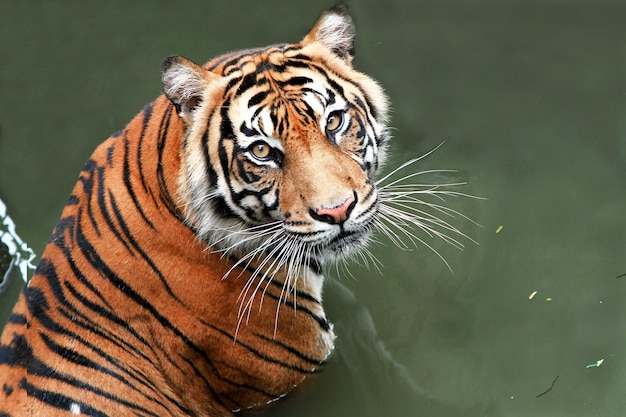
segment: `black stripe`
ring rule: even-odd
[[[250,108],[259,104],[269,95],[270,91],[268,90],[266,91],[262,91],[256,94],[249,99],[248,104],[248,108]]]
[[[273,294],[269,291],[264,294],[297,312],[302,312],[308,315],[316,321],[322,330],[329,331],[331,326],[327,319],[319,316],[311,310],[299,304],[293,305],[295,304],[285,299]],[[317,304],[321,305],[321,302],[309,294],[296,289],[294,288],[296,301],[298,297]],[[274,279],[273,278],[269,280],[270,284],[281,289],[281,291],[285,283]],[[249,264],[241,268],[243,268],[254,276],[258,274],[257,270]],[[240,260],[231,256],[229,259],[236,263]],[[311,266],[314,271],[321,270],[321,268],[317,269]]]
[[[133,404],[127,401],[112,395],[96,387],[78,380],[75,378],[58,372],[34,356],[29,345],[25,342],[27,344],[20,346],[28,358],[27,371],[30,374],[58,380],[69,385],[92,392],[102,397],[119,403],[125,406],[139,410],[158,417],[158,414],[152,413],[148,410]],[[53,320],[46,312],[50,308],[44,295],[39,289],[28,287],[26,292],[29,311],[46,328],[54,333],[69,337],[91,349],[112,364],[115,365],[117,361],[74,332],[70,331]],[[50,405],[68,410],[71,403],[66,404],[62,398],[53,395],[38,399]],[[78,401],[71,401],[77,404]]]
[[[232,124],[228,116],[228,107],[226,104],[221,110],[221,115],[222,119],[220,128],[221,132],[221,137],[218,143],[218,153],[219,161],[222,172],[222,176],[227,183],[229,189],[232,193],[231,176],[230,174],[232,170],[231,163],[226,149],[223,143],[227,140],[233,141],[235,137]]]
[[[57,312],[67,319],[96,336],[98,336],[128,353],[140,357],[155,368],[158,368],[159,364],[155,363],[127,339],[115,334],[105,334],[101,327],[95,324],[90,324],[91,320],[64,300],[60,301],[66,303],[66,307],[72,311],[70,313],[66,309],[58,307]],[[77,295],[76,290],[65,281],[66,286],[75,297],[80,297],[79,300],[87,307],[114,323],[118,328],[126,330],[139,341],[153,351],[153,347],[142,337],[127,323],[108,311],[102,310],[99,305],[94,308],[84,301],[84,297]],[[112,365],[139,383],[139,384],[153,392],[163,394],[156,386],[152,380],[145,374],[134,368],[127,368],[116,362],[112,364],[109,356],[103,357]],[[143,397],[167,409],[167,406],[157,399],[134,387],[130,382],[126,382],[130,387],[141,393]],[[93,367],[111,375],[119,375],[112,371],[101,367]],[[166,394],[166,398],[173,404],[177,401]],[[124,378],[122,382],[126,381]]]
[[[9,344],[10,345],[0,345],[0,365],[8,365],[12,367],[17,367],[26,368],[31,359],[32,354],[32,350],[24,336],[14,333],[13,338]]]
[[[63,218],[59,221],[49,241],[61,249],[72,271],[73,275],[106,305],[110,310],[112,307],[97,288],[91,283],[76,264],[73,257],[70,249],[72,245],[67,243],[65,239],[65,233],[67,230],[69,238],[73,239],[76,226],[76,218],[72,216]],[[83,209],[79,208],[77,215],[79,224],[81,222],[83,215]],[[45,275],[45,273],[39,271],[39,266],[38,264],[36,273],[40,273]],[[44,265],[41,261],[42,271],[45,270]]]
[[[158,153],[157,178],[159,186],[159,193],[160,199],[166,207],[170,214],[176,218],[182,223],[185,223],[181,213],[178,210],[170,192],[167,187],[164,172],[164,166],[163,162],[164,150],[166,145],[166,141],[168,137],[170,121],[172,117],[176,117],[174,111],[174,107],[170,104],[167,108],[166,113],[161,121],[159,132],[157,149]],[[156,206],[159,206],[157,200],[153,197]]]
[[[233,56],[237,53],[232,53],[230,54],[225,54],[221,56],[210,62],[211,65],[206,65],[206,67],[209,71],[213,71],[214,70],[223,63],[230,59],[231,61]],[[236,56],[239,57],[238,53]]]
[[[204,383],[206,387],[216,400],[220,404],[225,407],[227,407],[222,400],[221,396],[217,393],[206,378],[200,371],[195,364],[194,361],[187,358],[179,354],[179,356],[186,364],[192,368],[196,376],[200,378]]]
[[[140,356],[145,360],[155,365],[143,352],[139,350],[135,344],[130,342],[127,338],[122,338],[116,334],[112,335],[107,335],[99,329],[102,327],[96,324],[87,316],[79,311],[75,306],[71,304],[65,298],[62,300],[58,300],[62,303],[71,311],[71,314],[63,309],[58,310],[62,315],[69,319],[77,322],[79,326],[109,341],[127,352]],[[76,288],[69,282],[65,280],[64,284],[72,296],[84,306],[97,315],[110,321],[120,328],[129,333],[138,341],[146,347],[151,348],[150,343],[146,340],[127,322],[123,320],[112,312],[93,302],[76,290]],[[84,321],[78,322],[79,317]]]
[[[281,301],[281,298],[269,292],[266,292],[265,295],[277,301],[282,303],[283,305],[287,306],[295,311],[304,313],[312,318],[317,322],[321,329],[327,332],[330,330],[330,324],[326,318],[319,316],[311,310],[299,304],[293,305],[295,304],[283,298]],[[296,298],[297,301],[297,295]]]
[[[304,299],[304,300],[317,304],[321,306],[322,305],[321,301],[317,299],[308,293],[304,292],[300,290],[295,290],[296,298]],[[284,287],[284,283],[278,280],[273,279],[271,282],[272,285],[281,289]]]
[[[256,73],[252,73],[245,76],[244,77],[239,86],[237,89],[236,93],[237,95],[241,95],[249,89],[256,86],[257,82],[257,75]]]
[[[358,96],[354,95],[353,99],[354,99],[358,106],[360,106],[363,110],[368,120],[368,123],[372,126],[374,125],[374,121],[371,120],[371,116],[368,111],[368,107],[371,108],[369,102],[366,106],[363,102]],[[375,141],[379,147],[385,142],[385,136],[381,137],[383,138],[378,137],[374,129],[371,130],[374,132],[374,137]],[[377,117],[373,117],[374,119]]]
[[[221,107],[220,115],[221,117],[220,128],[221,140],[227,139],[231,139],[235,138],[234,132],[232,124],[228,115],[228,111],[230,104],[230,99],[226,99],[226,100]]]
[[[130,166],[129,161],[129,140],[125,138],[124,149],[123,179],[125,185],[132,200],[134,204],[141,216],[151,229],[155,230],[155,226],[147,217],[142,208],[141,204],[138,200],[135,192],[132,185],[131,178]],[[140,173],[142,169],[139,165],[138,169]],[[143,175],[140,174],[142,179],[143,183]],[[145,183],[144,186],[145,189]]]
[[[109,191],[109,198],[114,213],[122,232],[130,244],[137,252],[148,264],[153,271],[159,278],[165,289],[170,296],[177,301],[182,304],[182,302],[178,296],[173,292],[167,281],[167,279],[153,261],[138,243],[129,229],[120,210],[116,202],[115,196]]]
[[[19,325],[23,325],[27,324],[27,317],[21,314],[13,313],[8,317],[7,323]]]
[[[257,137],[262,135],[259,131],[252,127],[246,126],[246,122],[242,122],[242,123],[239,130],[246,136],[249,137]]]
[[[226,58],[230,58],[230,60],[223,62],[222,66],[224,75],[228,75],[233,71],[239,69],[238,64],[243,60],[248,57],[257,55],[263,49],[259,48],[257,49],[251,49],[238,51],[233,54],[229,54]]]
[[[217,174],[213,168],[213,164],[211,161],[211,157],[209,153],[209,134],[206,130],[202,136],[202,147],[204,162],[209,180],[209,186],[211,191],[217,188]],[[230,218],[239,218],[230,208],[222,196],[217,196],[211,199],[211,205],[213,212],[223,217]]]
[[[230,207],[226,201],[223,196],[217,196],[211,199],[211,205],[214,212],[224,218],[234,218],[241,219]]]
[[[291,364],[277,359],[270,356],[250,345],[242,342],[241,340],[236,338],[235,335],[212,324],[205,321],[201,321],[207,326],[211,328],[232,340],[238,345],[244,348],[249,352],[266,362],[278,365],[284,368],[307,374],[313,373],[314,371],[309,369],[305,369]],[[259,388],[255,388],[255,390],[271,397],[275,398],[277,395],[268,393],[263,391]],[[239,385],[243,387],[253,388],[247,385]],[[314,361],[315,364],[319,364],[319,361]]]
[[[93,194],[94,182],[95,170],[97,166],[96,162],[90,158],[86,163],[80,175],[79,180],[83,187],[83,192],[86,197],[86,201],[88,210],[88,215],[91,223],[97,235],[101,236],[98,223],[94,216],[94,211],[92,208],[92,199],[89,197]]]
[[[372,185],[371,181],[367,180],[366,184],[370,185],[370,188],[363,198],[362,196],[362,201],[367,201],[372,195],[375,191],[376,189],[374,185]]]
[[[260,48],[248,49],[238,51],[225,55],[222,59],[218,58],[209,68],[210,70],[215,69],[219,66],[222,65],[224,75],[228,75],[233,72],[241,68],[246,63],[251,62],[245,58],[257,56],[263,54],[269,54],[273,50],[285,52],[285,51],[290,50],[285,44],[278,44]]]
[[[83,319],[88,320],[85,315],[81,314],[66,298],[61,287],[59,278],[54,265],[44,258],[39,264],[43,264],[41,270],[41,274],[46,277],[46,281],[58,302],[74,313],[71,317],[61,309],[56,310],[71,321],[74,315],[80,315]],[[78,300],[85,306],[102,317],[111,321],[132,335],[140,342],[150,348],[150,344],[138,334],[128,324],[112,313],[93,303],[87,303],[84,297],[81,296]],[[49,329],[58,333],[67,335],[80,341],[88,348],[103,359],[118,369],[130,374],[129,370],[123,366],[115,359],[99,348],[83,339],[77,334],[69,331],[63,332],[58,329],[67,330],[59,325],[55,327]],[[108,337],[101,331],[93,326],[77,321],[77,324],[90,332],[102,337],[122,348],[122,346],[116,343],[114,339]],[[43,294],[39,294],[36,300],[43,300],[47,305],[47,301]],[[147,358],[134,348],[131,351]],[[156,366],[151,360],[149,362]],[[50,319],[49,323],[54,323]],[[38,315],[37,318],[41,320]]]
[[[278,81],[280,80],[275,81],[277,85],[282,86],[280,87],[289,86],[302,86],[313,82],[314,81],[310,78],[302,76],[294,76],[285,81]]]
[[[142,123],[142,127],[138,143],[137,152],[137,174],[140,176],[142,185],[145,191],[149,193],[149,188],[146,181],[143,170],[142,149],[146,131],[150,120],[151,120],[153,109],[152,102],[143,107],[142,113],[144,117]]]
[[[274,338],[269,337],[259,333],[253,333],[258,337],[262,339],[266,342],[279,346],[300,359],[313,365],[319,366],[324,363],[323,359],[312,358],[304,354],[300,351],[292,346],[288,345],[281,341]]]
[[[175,326],[164,316],[153,305],[130,286],[129,283],[123,280],[105,263],[80,229],[76,233],[76,238],[80,249],[83,255],[92,266],[103,274],[125,295],[130,299],[149,312],[154,318],[159,323],[166,329],[171,331],[190,349],[198,354],[206,363],[211,369],[217,378],[233,385],[234,383],[219,373],[218,369],[214,365],[208,355],[203,349],[196,345],[179,329]]]
[[[124,246],[128,251],[131,255],[135,256],[133,252],[128,244],[123,238],[120,232],[115,225],[107,207],[106,200],[106,191],[104,184],[104,167],[97,167],[95,172],[96,172],[98,177],[97,194],[97,198],[98,206],[106,224],[111,231],[115,236]]]
[[[275,188],[274,202],[272,204],[268,205],[265,203],[263,206],[263,213],[267,218],[271,218],[273,216],[269,213],[271,212],[279,209],[279,198],[280,190],[277,188]],[[264,194],[268,196],[269,193]]]
[[[301,291],[302,290],[296,290],[296,296],[302,298],[320,305],[323,303],[309,294]],[[317,274],[321,274],[322,270],[320,265],[316,263],[315,265],[306,264]],[[248,264],[244,269],[253,275],[259,275],[255,268]],[[284,282],[278,280],[272,279],[271,282],[274,286],[281,288],[284,286]],[[232,256],[227,257],[234,263],[239,263],[239,259]],[[310,235],[314,235],[318,233],[324,233],[322,232],[310,232]],[[304,222],[290,222],[293,224],[297,224],[301,223],[308,224]]]
[[[211,191],[217,187],[218,176],[214,169],[210,158],[209,147],[209,143],[208,130],[206,130],[203,135],[202,140],[203,160],[204,160],[209,187]],[[213,115],[211,113],[211,118]]]
[[[64,359],[76,365],[96,370],[115,379],[132,390],[140,393],[147,399],[159,405],[163,408],[167,408],[166,405],[152,397],[147,395],[119,373],[102,366],[98,363],[76,351],[60,345],[52,340],[49,336],[42,332],[39,332],[39,335],[44,342],[48,349]],[[124,371],[128,373],[128,369]]]
[[[115,149],[115,143],[112,143],[107,149],[107,158],[106,156],[107,164],[110,166],[114,165],[113,164],[113,153]]]
[[[87,415],[93,417],[107,417],[109,415],[77,399],[52,391],[42,389],[28,382],[25,377],[20,382],[20,388],[26,390],[29,396],[35,398],[44,403],[64,411],[70,410],[70,407],[75,406],[80,407],[81,414]],[[136,406],[131,407],[153,416],[158,417],[158,415]],[[109,395],[101,395],[104,397],[110,399],[115,399]],[[125,405],[127,402],[120,399],[119,403]]]
[[[236,85],[240,83],[242,79],[241,77],[237,77],[232,79],[231,79],[225,88],[225,92],[230,92],[234,87]],[[228,96],[227,98],[226,96],[226,100],[229,100]],[[235,97],[237,94],[237,92],[235,92]],[[224,96],[228,95],[225,93]],[[226,106],[226,104],[222,105],[225,106]]]
[[[310,119],[315,121],[317,119],[317,115],[315,111],[307,102],[303,100],[302,103],[304,105],[304,109],[305,113]]]
[[[95,325],[88,323],[83,314],[79,319],[76,313],[72,313],[63,308],[58,307],[57,312],[63,317],[91,333],[90,338],[97,336],[101,338],[122,350],[135,356],[138,356],[156,368],[158,368],[158,364],[153,361],[137,348],[120,336],[113,334],[107,334]],[[148,376],[137,369],[124,367],[119,363],[110,363],[108,355],[102,359],[107,360],[111,365],[153,392],[157,392],[155,384]],[[113,374],[113,371],[101,366],[96,368],[103,372]],[[160,402],[142,392],[143,396],[160,404]],[[136,333],[132,328],[129,333]],[[99,352],[95,352],[95,354],[102,357]],[[127,385],[134,387],[129,381]],[[99,340],[99,345],[103,342]],[[136,339],[142,339],[140,336]]]
[[[108,417],[108,414],[94,408],[80,401],[55,392],[41,389],[27,382],[26,378],[22,378],[20,382],[20,388],[26,390],[29,396],[37,399],[43,402],[65,411],[69,410],[73,403],[80,407],[81,413],[93,417]]]

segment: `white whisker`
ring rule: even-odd
[[[404,163],[376,182],[378,188],[379,206],[378,215],[372,224],[396,246],[401,249],[407,250],[412,246],[424,245],[438,256],[451,271],[450,265],[443,256],[430,244],[425,241],[425,237],[432,239],[440,239],[447,244],[461,250],[465,247],[462,238],[477,244],[477,242],[462,231],[451,222],[457,219],[467,220],[477,225],[475,221],[453,208],[448,206],[448,198],[463,197],[481,199],[478,197],[458,191],[458,187],[467,186],[465,181],[438,181],[426,180],[420,183],[413,182],[416,177],[432,178],[433,175],[449,175],[454,174],[458,171],[445,169],[439,170],[433,169],[410,173],[394,178],[402,171],[431,154],[443,145],[442,143],[420,157],[412,159]],[[423,233],[423,237],[417,236],[416,231]]]
[[[386,184],[380,187],[380,190],[384,190],[390,188],[397,185],[401,182],[419,176],[437,173],[456,173],[456,170],[427,170],[413,173],[401,178],[395,180],[388,184]],[[447,186],[450,184],[431,184],[433,185],[425,184],[414,184],[417,186],[426,188],[429,187],[438,187]]]
[[[440,148],[446,142],[444,141],[429,151],[422,155],[416,158],[407,161],[398,167],[393,170],[382,178],[376,181],[377,186],[392,176],[396,173],[417,162],[425,158]]]

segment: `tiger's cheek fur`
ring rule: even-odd
[[[277,198],[280,190],[280,170],[264,166],[259,166],[252,163],[239,152],[235,157],[235,161],[232,169],[233,179],[231,179],[231,187],[235,190],[237,199],[235,202],[246,211],[246,216],[260,222],[266,222],[280,219],[280,211]]]

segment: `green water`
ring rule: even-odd
[[[445,145],[422,163],[418,169],[457,168],[456,179],[471,181],[465,190],[488,200],[453,199],[448,204],[482,224],[481,228],[459,218],[456,224],[476,240],[462,251],[434,242],[454,273],[430,250],[400,251],[386,242],[372,249],[384,266],[381,273],[356,265],[326,286],[325,304],[338,336],[335,353],[321,373],[269,410],[247,413],[253,416],[369,416],[488,417],[521,416],[577,417],[626,415],[626,278],[615,278],[626,272],[626,3],[620,1],[465,1],[353,0],[350,5],[357,24],[357,67],[379,79],[393,102],[394,154],[389,167],[426,152],[445,140]],[[40,253],[82,166],[97,143],[119,129],[160,92],[160,63],[166,55],[181,54],[200,62],[228,50],[301,39],[327,2],[282,2],[259,2],[121,2],[72,1],[58,2],[0,2],[0,194],[23,239]],[[15,296],[0,295],[0,316],[6,317]],[[537,398],[558,377],[551,391]],[[603,358],[601,367],[585,367]]]

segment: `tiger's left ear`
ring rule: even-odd
[[[338,4],[323,12],[311,30],[305,37],[301,43],[305,45],[315,42],[319,42],[350,65],[354,57],[355,47],[355,28],[347,8],[344,4]]]
[[[161,67],[162,90],[176,108],[177,112],[186,122],[190,122],[191,113],[202,100],[203,95],[213,77],[218,77],[217,75],[210,72],[199,65],[181,56],[171,56],[166,58]]]

